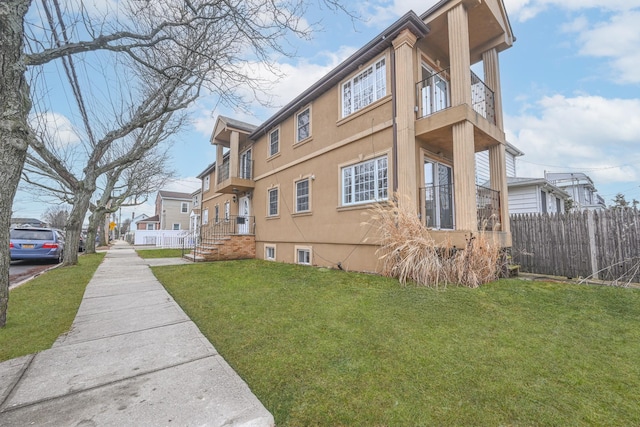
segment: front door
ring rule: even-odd
[[[239,199],[238,231],[239,234],[250,234],[250,202],[249,197],[245,196]]]

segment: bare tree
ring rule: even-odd
[[[42,217],[43,221],[49,224],[49,226],[55,228],[64,229],[66,224],[69,213],[67,208],[59,205],[54,205],[47,208]]]
[[[142,160],[124,168],[119,168],[105,174],[106,178],[100,197],[90,206],[89,226],[87,232],[87,244],[86,249],[87,253],[95,253],[95,248],[97,232],[105,217],[123,207],[136,206],[146,202],[150,194],[162,186],[176,174],[168,165],[169,161],[168,152],[157,148],[148,153]],[[102,236],[98,236],[101,244],[106,244]]]
[[[44,22],[30,22],[25,19],[32,4],[32,0],[3,0],[0,4],[0,112],[0,184],[4,190],[0,194],[0,327],[5,325],[8,300],[8,259],[10,212],[26,156],[28,143],[34,149],[31,166],[36,164],[47,173],[59,175],[72,190],[73,206],[67,227],[67,236],[71,243],[78,241],[81,226],[100,175],[121,166],[138,161],[149,147],[143,139],[123,158],[105,160],[109,149],[137,129],[148,132],[147,126],[186,107],[205,89],[216,94],[220,102],[226,105],[242,108],[266,88],[265,82],[254,78],[252,65],[259,63],[274,71],[272,53],[291,54],[281,44],[289,34],[307,38],[314,29],[301,19],[310,0],[287,0],[280,2],[265,0],[171,0],[160,2],[148,0],[124,0],[114,3],[118,9],[98,15],[80,0],[44,0],[34,4],[41,12],[29,15]],[[37,76],[45,77],[42,68],[55,61],[61,64],[72,91],[83,140],[90,149],[81,176],[68,173],[69,157],[61,159],[43,137],[45,131],[34,132],[30,129],[29,116],[33,100],[45,99],[42,93],[30,92],[26,77],[28,68]],[[91,64],[87,57],[92,53],[116,59],[111,63],[129,66],[130,74],[124,78],[114,77],[114,81],[122,83],[130,77],[136,78],[126,83],[137,89],[131,98],[118,96],[114,110],[120,112],[110,123],[95,119],[93,104],[84,99],[92,92],[81,88],[76,60]],[[338,0],[322,0],[329,8],[344,10]],[[75,263],[78,257],[65,254],[65,263]],[[46,108],[39,108],[36,115],[51,112]],[[102,72],[111,74],[109,67]]]

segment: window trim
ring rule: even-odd
[[[214,208],[214,222],[215,224],[219,223],[220,216],[219,215],[219,204],[216,204]],[[208,209],[207,210],[208,212]]]
[[[267,153],[267,158],[269,158],[274,156],[280,153],[280,127],[277,127],[269,132],[268,134]],[[274,152],[272,152],[272,135],[274,134],[277,133],[277,150]]]
[[[313,264],[313,251],[311,246],[301,246],[295,245],[294,250],[294,258],[295,264],[312,266]],[[298,257],[300,252],[307,252],[308,254],[308,263],[306,262],[299,262],[299,258]]]
[[[350,163],[341,165],[339,167],[339,176],[340,182],[339,186],[340,190],[340,195],[339,206],[344,207],[348,207],[380,202],[387,201],[389,198],[389,184],[390,170],[389,157],[388,153],[384,153],[384,154]],[[374,163],[375,188],[373,190],[376,197],[373,199],[359,201],[355,201],[355,191],[351,192],[352,202],[346,202],[346,198],[347,194],[345,186],[345,171],[349,169],[353,170],[355,167],[364,165],[371,162]],[[380,192],[378,173],[378,161],[382,159],[386,159],[386,175],[385,179],[386,183],[386,197],[382,198],[377,197]],[[352,186],[356,184],[353,182]]]
[[[153,223],[147,223],[146,225],[146,229],[147,231],[151,231],[155,230],[155,224]]]
[[[180,212],[183,213],[189,213],[189,206],[188,202],[181,202]]]
[[[210,189],[210,175],[207,175],[204,180],[204,190],[207,191]]]
[[[224,205],[224,221],[228,222],[230,219],[230,201],[226,201]]]
[[[295,115],[295,127],[294,131],[295,133],[294,138],[295,144],[298,144],[308,140],[312,137],[312,114],[311,105],[308,105],[302,109],[297,113]],[[303,113],[308,112],[308,122],[304,126],[308,126],[308,134],[305,138],[300,138],[300,129],[299,118]]]
[[[278,217],[280,212],[279,211],[280,202],[279,204],[280,193],[279,195],[280,190],[279,186],[273,186],[267,189],[266,208],[267,217],[270,218]],[[276,212],[274,213],[271,212],[271,193],[275,191],[276,193],[276,198],[275,202]]]
[[[311,212],[312,208],[311,199],[312,192],[311,187],[312,176],[309,175],[294,181],[293,190],[294,213],[306,213]],[[307,195],[306,193],[307,200],[307,209],[299,210],[298,199],[299,198],[298,191],[298,184],[307,181]]]
[[[364,67],[351,77],[340,84],[340,102],[341,118],[345,118],[367,107],[384,98],[388,94],[387,73],[387,60],[386,55],[382,55],[382,56],[372,61],[366,68]],[[372,101],[357,108],[354,102],[354,95],[353,88],[355,84],[355,80],[369,72],[371,69],[372,79],[372,88],[373,96]],[[384,69],[381,75],[384,77],[384,87],[377,88],[378,82],[376,68],[381,63],[383,63]],[[350,100],[349,111],[347,111],[345,104],[345,87],[350,86],[349,102]],[[383,89],[383,94],[379,92]]]
[[[264,244],[264,259],[270,261],[276,261],[277,252],[276,245],[274,244]],[[270,249],[274,250],[273,251],[273,257],[269,257],[268,254],[268,250]]]
[[[202,220],[202,224],[204,225],[208,224],[209,218],[209,209],[207,208],[206,207],[203,211]]]
[[[173,231],[177,231],[181,230],[181,224],[179,223],[172,223],[172,229]],[[176,227],[177,225],[177,229]]]

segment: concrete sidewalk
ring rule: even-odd
[[[223,359],[155,278],[144,260],[138,257],[130,245],[120,244],[110,249],[86,289],[82,303],[69,333],[59,338],[51,349],[0,364],[0,425],[5,426],[169,426],[274,426],[273,418],[242,380]]]

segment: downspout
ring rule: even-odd
[[[391,73],[392,93],[393,139],[392,145],[393,167],[393,173],[392,186],[394,195],[398,192],[398,169],[397,124],[396,88],[395,58],[395,49],[391,48]]]

